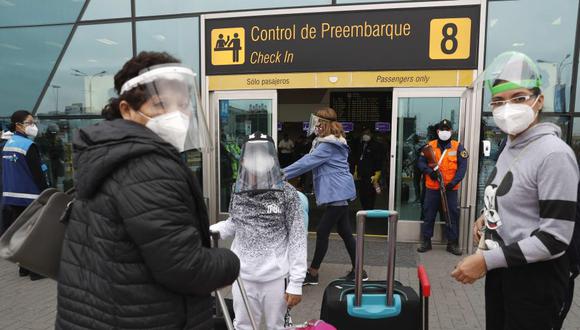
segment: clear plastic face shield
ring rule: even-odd
[[[250,138],[243,146],[241,154],[239,172],[234,191],[235,193],[269,191],[283,189],[283,180],[275,146],[271,138],[268,140],[266,135],[262,135],[263,139],[255,139]]]
[[[201,105],[200,98],[196,84],[196,75],[192,70],[179,64],[163,64],[165,65],[153,66],[141,71],[139,75],[125,82],[121,89],[121,94],[139,87],[148,95],[148,100],[145,104],[147,113],[139,112],[149,119],[147,126],[163,138],[171,142],[180,152],[195,149],[205,152],[210,151],[213,146],[210,139],[203,109]]]
[[[318,136],[320,130],[323,123],[328,122],[330,122],[330,120],[311,114],[310,119],[307,135],[309,136],[313,134],[315,134]]]
[[[531,90],[535,88],[541,88],[541,76],[538,68],[535,62],[525,54],[513,51],[509,51],[498,55],[476,79],[473,84],[474,89],[484,91],[484,104],[483,111],[492,111],[497,108],[506,104],[522,104],[527,102],[531,98],[516,93],[513,94],[510,92],[524,89]]]

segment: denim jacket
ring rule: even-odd
[[[339,201],[353,200],[357,197],[353,177],[349,170],[348,157],[350,150],[344,138],[340,138],[330,135],[330,136],[314,139],[312,151],[291,165],[283,169],[286,179],[291,179],[301,175],[308,171],[312,170],[313,174],[313,181],[317,205],[321,205]]]

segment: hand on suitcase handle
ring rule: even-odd
[[[302,297],[301,295],[297,295],[286,293],[285,292],[284,298],[289,308],[292,308],[300,303],[302,299]]]

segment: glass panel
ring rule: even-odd
[[[136,12],[138,16],[162,15],[195,12],[230,11],[248,9],[273,8],[298,7],[302,6],[325,5],[330,5],[332,0],[280,0],[276,1],[264,0],[252,0],[242,1],[220,0],[204,1],[186,0],[168,0],[164,1],[152,0],[136,0]]]
[[[395,179],[395,209],[400,211],[400,220],[422,220],[422,193],[424,189],[424,182],[421,178],[421,174],[416,167],[416,162],[421,147],[431,140],[436,139],[437,124],[443,119],[450,120],[454,129],[458,128],[460,104],[460,98],[422,97],[398,98],[398,120],[396,164]],[[457,134],[454,133],[453,139],[457,139]]]
[[[78,28],[56,73],[38,109],[39,114],[59,115],[80,114],[99,114],[109,99],[115,95],[113,78],[115,74],[132,55],[131,46],[131,27],[130,23],[82,26]]]
[[[41,117],[39,121],[39,134],[35,141],[39,147],[42,159],[49,168],[49,177],[51,186],[61,190],[67,190],[73,187],[72,144],[72,139],[76,130],[82,127],[97,123],[101,119],[77,119],[73,120],[61,119],[44,119]]]
[[[238,173],[239,159],[241,152],[241,148],[248,135],[256,131],[267,132],[268,135],[272,135],[272,117],[273,105],[271,99],[252,99],[240,100],[230,99],[230,100],[219,100],[220,119],[220,212],[228,212],[232,186],[237,178]]]
[[[131,17],[131,5],[130,0],[91,0],[81,20],[88,20],[107,19],[116,18]]]
[[[85,2],[84,0],[53,0],[49,1],[27,0],[0,0],[0,26],[12,26],[31,25],[61,23],[74,23],[76,20]]]
[[[575,102],[575,112],[580,112],[580,58],[579,61],[579,66],[576,84]]]
[[[575,153],[578,160],[580,160],[580,118],[574,118],[573,130],[572,134],[571,145]]]
[[[165,51],[181,60],[182,63],[192,68],[195,72],[199,73],[199,20],[196,16],[195,18],[185,18],[165,20],[137,22],[136,28],[137,30],[137,47],[138,51],[148,50],[161,51]]]
[[[32,110],[45,83],[61,51],[67,37],[71,31],[72,25],[41,27],[36,28],[0,29],[0,97],[2,104],[0,115],[11,115],[16,109],[27,109]]]
[[[504,51],[513,50],[525,53],[538,62],[543,79],[543,91],[546,98],[544,112],[564,112],[570,110],[571,60],[574,48],[574,38],[577,22],[578,0],[557,0],[553,1],[531,0],[521,0],[519,1],[490,1],[488,5],[488,23],[486,51],[486,63],[490,63],[497,55]]]

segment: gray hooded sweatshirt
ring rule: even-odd
[[[565,252],[573,234],[579,177],[578,165],[572,149],[560,139],[561,131],[559,127],[551,123],[541,123],[532,127],[514,139],[509,139],[504,150],[501,154],[487,184],[486,191],[493,191],[492,195],[486,194],[486,198],[493,200],[502,223],[492,235],[492,239],[498,243],[500,247],[483,252],[488,270],[522,265],[557,258]]]

